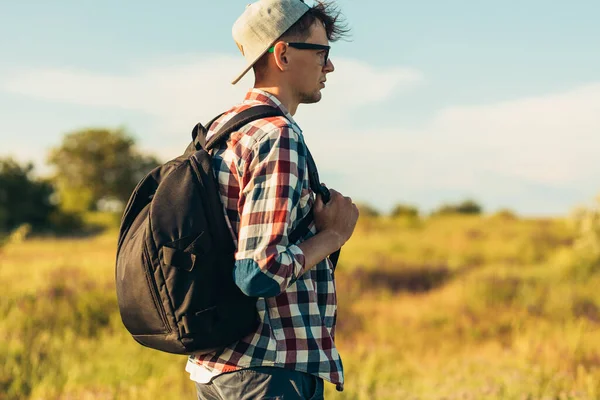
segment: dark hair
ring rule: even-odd
[[[325,28],[328,40],[334,42],[345,37],[349,34],[350,30],[341,18],[341,14],[338,8],[332,2],[317,2],[317,4],[309,9],[301,18],[284,33],[281,37],[286,39],[291,38],[299,40],[305,40],[310,34],[310,30],[313,24],[318,20],[322,22]]]
[[[330,2],[322,2],[318,1],[316,5],[312,7],[280,37],[280,39],[304,41],[310,36],[311,28],[317,20],[322,22],[325,28],[328,40],[334,42],[347,37],[350,31],[347,25],[342,21],[340,11]],[[253,67],[256,76],[262,75],[266,67],[268,57],[268,53],[256,62]]]

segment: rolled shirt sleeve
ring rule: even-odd
[[[305,265],[305,258],[301,249],[293,243],[289,243],[288,237],[295,223],[303,181],[299,175],[299,157],[298,146],[303,145],[297,133],[290,126],[282,126],[267,132],[258,139],[245,159],[241,174],[240,197],[238,207],[240,211],[240,220],[234,277],[236,284],[247,296],[264,297],[273,297],[280,294],[296,281]]]

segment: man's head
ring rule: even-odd
[[[339,21],[339,12],[330,4],[318,2],[314,7],[310,7],[300,0],[261,0],[248,6],[245,12],[236,22],[233,29],[234,40],[248,61],[247,67],[239,77],[234,80],[234,85],[251,67],[255,70],[256,86],[277,86],[285,88],[301,103],[313,103],[319,101],[321,97],[320,91],[324,85],[326,74],[333,71],[334,67],[328,56],[329,42],[344,36],[348,31]]]

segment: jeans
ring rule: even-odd
[[[290,400],[294,399],[315,400],[324,400],[323,394],[324,384],[322,378],[302,372],[275,367],[254,367],[222,374],[212,379],[210,383],[204,384],[196,383],[197,395],[198,400]]]

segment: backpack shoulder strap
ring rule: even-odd
[[[205,126],[201,123],[197,124],[192,131],[192,145],[189,146],[185,154],[191,155],[194,151],[198,151],[201,149],[205,149],[206,143],[206,137],[208,130],[213,123],[225,113],[221,113],[215,117]]]
[[[194,143],[197,150],[201,148],[208,152],[229,138],[230,134],[240,129],[251,122],[261,119],[285,115],[278,109],[267,105],[252,107],[239,113],[230,120],[213,135],[210,140],[206,141],[207,130],[218,117],[212,120],[204,131],[199,130],[195,130]],[[328,202],[330,198],[329,190],[324,186],[320,184],[318,172],[316,165],[310,152],[307,147],[307,159],[309,174],[309,180],[311,188],[315,193],[321,194],[324,204]],[[292,243],[296,241],[305,234],[312,220],[312,209],[311,212],[292,233],[290,237]],[[339,254],[339,250],[330,256],[335,268]]]
[[[229,138],[230,134],[240,129],[251,122],[262,119],[278,116],[284,116],[284,114],[277,108],[269,106],[255,106],[241,112],[236,115],[226,123],[202,146],[207,152],[216,147]],[[199,134],[196,139],[201,136]],[[208,129],[211,128],[209,124]]]
[[[327,187],[321,184],[317,167],[308,147],[306,147],[307,153],[307,160],[310,186],[315,194],[320,194],[325,205],[330,201],[330,193]],[[312,208],[309,214],[301,221],[294,231],[290,234],[289,239],[291,243],[294,243],[302,237],[309,229],[310,223],[314,220]],[[329,256],[329,258],[332,263],[334,271],[337,265],[341,250],[339,249]]]

